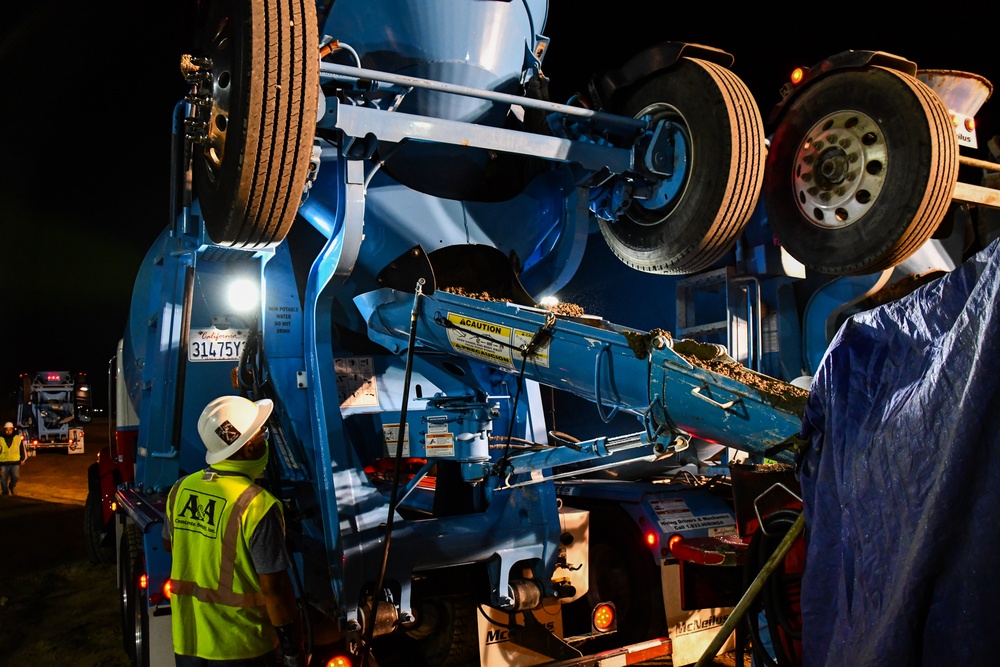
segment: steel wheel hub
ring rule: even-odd
[[[793,171],[793,186],[796,202],[804,217],[817,227],[831,229],[847,227],[860,219],[872,208],[884,185],[887,167],[887,148],[881,129],[873,119],[861,112],[845,110],[828,115],[815,124],[807,133],[796,153]]]

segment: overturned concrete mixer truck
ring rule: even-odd
[[[745,555],[762,510],[761,488],[742,504],[734,499],[733,465],[790,468],[810,376],[839,320],[916,266],[956,253],[941,224],[990,194],[977,185],[957,186],[960,156],[952,113],[971,117],[990,91],[988,82],[968,75],[947,102],[938,78],[901,57],[873,51],[839,53],[811,70],[765,121],[725,50],[669,41],[632,55],[565,104],[546,98],[547,2],[232,0],[201,9],[199,38],[181,64],[191,90],[174,110],[171,222],[148,252],[136,279],[128,323],[112,365],[115,436],[90,472],[92,557],[117,562],[125,648],[135,665],[171,665],[169,557],[160,538],[167,492],[178,478],[206,467],[195,421],[209,400],[228,394],[273,400],[268,471],[260,482],[280,500],[312,664],[446,665],[631,664],[671,654],[674,665],[691,664],[706,650],[745,590]],[[794,488],[780,483],[778,506],[795,506]]]

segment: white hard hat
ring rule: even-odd
[[[267,420],[273,408],[273,402],[269,399],[264,399],[254,402],[239,396],[222,396],[210,402],[203,411],[198,421],[198,432],[206,448],[206,462],[211,465],[226,459],[242,447]]]
[[[14,427],[13,423],[9,421],[4,423],[3,428],[6,429],[13,429]]]

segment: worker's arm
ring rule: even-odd
[[[264,597],[269,617],[274,626],[278,627],[299,621],[299,612],[296,602],[293,585],[287,571],[283,571],[276,573],[259,575],[261,590]]]
[[[275,505],[258,524],[250,540],[251,555],[259,580],[269,618],[277,633],[281,645],[282,665],[287,666],[304,666],[303,636],[299,610],[296,602],[294,586],[288,572],[291,562],[285,546],[283,522],[279,505]]]
[[[305,667],[302,630],[292,582],[286,570],[275,573],[258,575],[268,615],[278,635],[283,667],[300,666]]]

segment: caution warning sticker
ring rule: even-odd
[[[515,368],[515,358],[519,364],[521,357],[520,350],[532,340],[533,333],[519,330],[506,326],[450,312],[447,319],[455,326],[447,330],[448,339],[454,350],[470,357],[481,359],[489,363],[511,369]],[[538,347],[530,359],[531,363],[541,366],[549,367],[549,343]]]
[[[428,433],[425,437],[425,449],[427,458],[442,457],[451,457],[455,456],[455,450],[453,437],[451,433],[447,433],[434,435]]]

